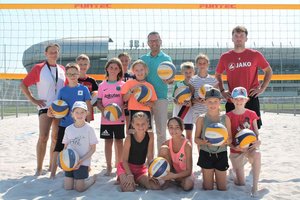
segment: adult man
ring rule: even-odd
[[[161,145],[166,139],[166,129],[168,114],[168,99],[167,101],[168,88],[167,84],[173,83],[173,80],[163,81],[160,79],[157,73],[157,69],[160,63],[164,61],[168,61],[172,62],[171,57],[163,52],[160,48],[162,43],[162,41],[158,32],[152,32],[148,34],[148,45],[151,51],[140,58],[147,64],[149,69],[149,73],[147,77],[147,81],[152,84],[154,88],[157,95],[158,99],[154,104],[152,108],[152,112],[153,114],[156,127],[157,141],[157,146],[158,152]]]
[[[234,49],[227,52],[222,55],[217,66],[216,72],[215,76],[219,82],[219,87],[222,94],[227,100],[226,107],[226,113],[234,109],[234,105],[230,102],[231,95],[230,95],[233,89],[240,86],[246,88],[249,95],[250,100],[246,103],[246,108],[250,109],[256,112],[260,118],[260,108],[258,96],[264,92],[268,85],[271,79],[273,73],[271,68],[269,64],[264,57],[260,52],[252,49],[245,48],[245,44],[247,40],[248,31],[245,27],[241,26],[236,26],[232,31],[232,40],[234,44]],[[222,74],[225,70],[227,75],[228,90],[224,90],[224,85],[222,79]],[[264,78],[262,84],[259,83],[258,78],[258,68],[262,69],[264,73]],[[261,119],[257,121],[259,129],[262,124]]]
[[[60,48],[58,44],[52,44],[47,45],[44,53],[47,59],[47,60],[41,63],[35,65],[32,69],[27,75],[20,85],[20,87],[25,96],[34,104],[37,105],[38,112],[39,118],[39,138],[37,144],[36,150],[37,156],[37,170],[35,175],[41,175],[42,173],[43,162],[46,151],[47,142],[49,137],[49,132],[52,123],[52,133],[50,155],[50,162],[49,169],[52,163],[51,163],[56,140],[57,136],[59,120],[51,118],[47,116],[47,111],[52,102],[57,99],[57,95],[59,90],[63,87],[66,79],[65,74],[64,67],[57,64],[57,60],[59,56],[59,52]],[[34,98],[29,88],[32,84],[37,86],[38,97]]]

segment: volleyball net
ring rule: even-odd
[[[24,99],[17,85],[34,64],[44,59],[43,51],[46,43],[53,41],[58,43],[62,46],[60,59],[58,62],[64,65],[69,62],[73,62],[78,55],[84,53],[90,57],[92,66],[89,72],[100,79],[104,71],[103,68],[108,59],[115,57],[120,53],[125,51],[129,53],[134,61],[149,50],[147,44],[147,34],[152,31],[156,31],[160,33],[162,40],[162,49],[171,56],[177,68],[185,61],[193,61],[200,52],[208,55],[211,61],[209,72],[213,74],[220,55],[234,46],[231,40],[231,31],[237,25],[243,25],[249,30],[247,47],[257,49],[262,52],[270,63],[275,73],[274,84],[279,83],[284,80],[292,84],[299,84],[300,56],[300,4],[279,4],[275,5],[267,4],[0,4],[0,23],[1,27],[0,34],[0,78],[2,90],[0,95],[2,99]],[[181,78],[178,74],[177,78]]]

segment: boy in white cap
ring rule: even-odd
[[[234,184],[238,185],[245,185],[244,166],[248,160],[252,166],[253,178],[253,184],[251,192],[252,197],[256,195],[258,188],[258,183],[261,165],[261,155],[258,149],[261,143],[257,136],[259,135],[257,121],[259,118],[255,112],[244,107],[249,99],[247,94],[247,90],[242,87],[237,87],[233,89],[231,96],[232,96],[231,102],[232,101],[235,107],[233,110],[226,114],[230,118],[231,124],[232,139],[237,133],[243,129],[248,129],[252,130],[256,134],[257,140],[250,145],[249,148],[240,148],[236,143],[235,138],[230,145],[230,158],[235,176]]]
[[[72,116],[75,122],[66,128],[62,143],[64,144],[64,149],[71,148],[77,152],[79,156],[79,160],[74,170],[69,172],[65,172],[64,185],[64,189],[69,190],[74,189],[79,192],[83,192],[96,182],[96,175],[89,179],[87,179],[89,175],[89,167],[91,163],[91,158],[92,154],[96,151],[96,145],[98,142],[95,132],[94,128],[87,122],[85,120],[88,114],[88,108],[86,103],[82,101],[77,101],[73,104],[72,111]]]

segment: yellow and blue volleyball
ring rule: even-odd
[[[77,152],[75,150],[71,149],[64,149],[64,150],[60,152],[57,159],[57,163],[59,167],[65,171],[72,171],[76,165],[79,161],[79,156]]]
[[[68,113],[69,111],[69,107],[67,103],[65,101],[61,100],[57,100],[53,101],[50,107],[55,118],[61,118],[65,117]]]
[[[250,145],[251,144],[257,140],[256,134],[251,130],[249,129],[243,129],[237,133],[235,137],[236,144],[241,148],[248,148]]]
[[[201,86],[198,91],[198,94],[200,98],[205,98],[206,92],[212,89],[214,87],[208,84],[205,84]]]
[[[158,178],[166,176],[170,170],[170,166],[168,162],[165,158],[161,157],[157,157],[151,161],[149,165],[148,172],[150,177]]]
[[[92,106],[96,106],[98,97],[98,91],[93,91],[91,94],[91,104]]]
[[[205,139],[209,142],[214,146],[219,146],[223,144],[223,143],[227,141],[228,137],[228,133],[227,129],[223,124],[219,123],[211,123],[205,130]]]
[[[104,116],[107,120],[112,121],[117,121],[122,115],[122,110],[119,105],[115,103],[112,103],[105,106],[104,111]]]
[[[134,96],[137,101],[141,103],[147,102],[151,99],[152,95],[152,93],[151,89],[150,89],[146,86],[144,85],[142,85],[138,87],[134,90]]]
[[[175,65],[171,62],[169,61],[165,61],[161,63],[160,64],[157,69],[157,73],[159,77],[163,80],[169,80],[174,78],[176,73],[176,69]]]
[[[185,102],[183,101],[190,101],[192,96],[191,92],[188,86],[180,86],[182,87],[178,87],[175,91],[174,94],[174,98],[175,98],[177,102],[181,104]]]

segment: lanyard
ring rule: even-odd
[[[51,70],[49,63],[46,61],[47,66],[50,72],[52,78],[55,84],[55,95],[57,93],[57,89],[58,75],[58,70],[56,65],[56,76],[54,77]]]

